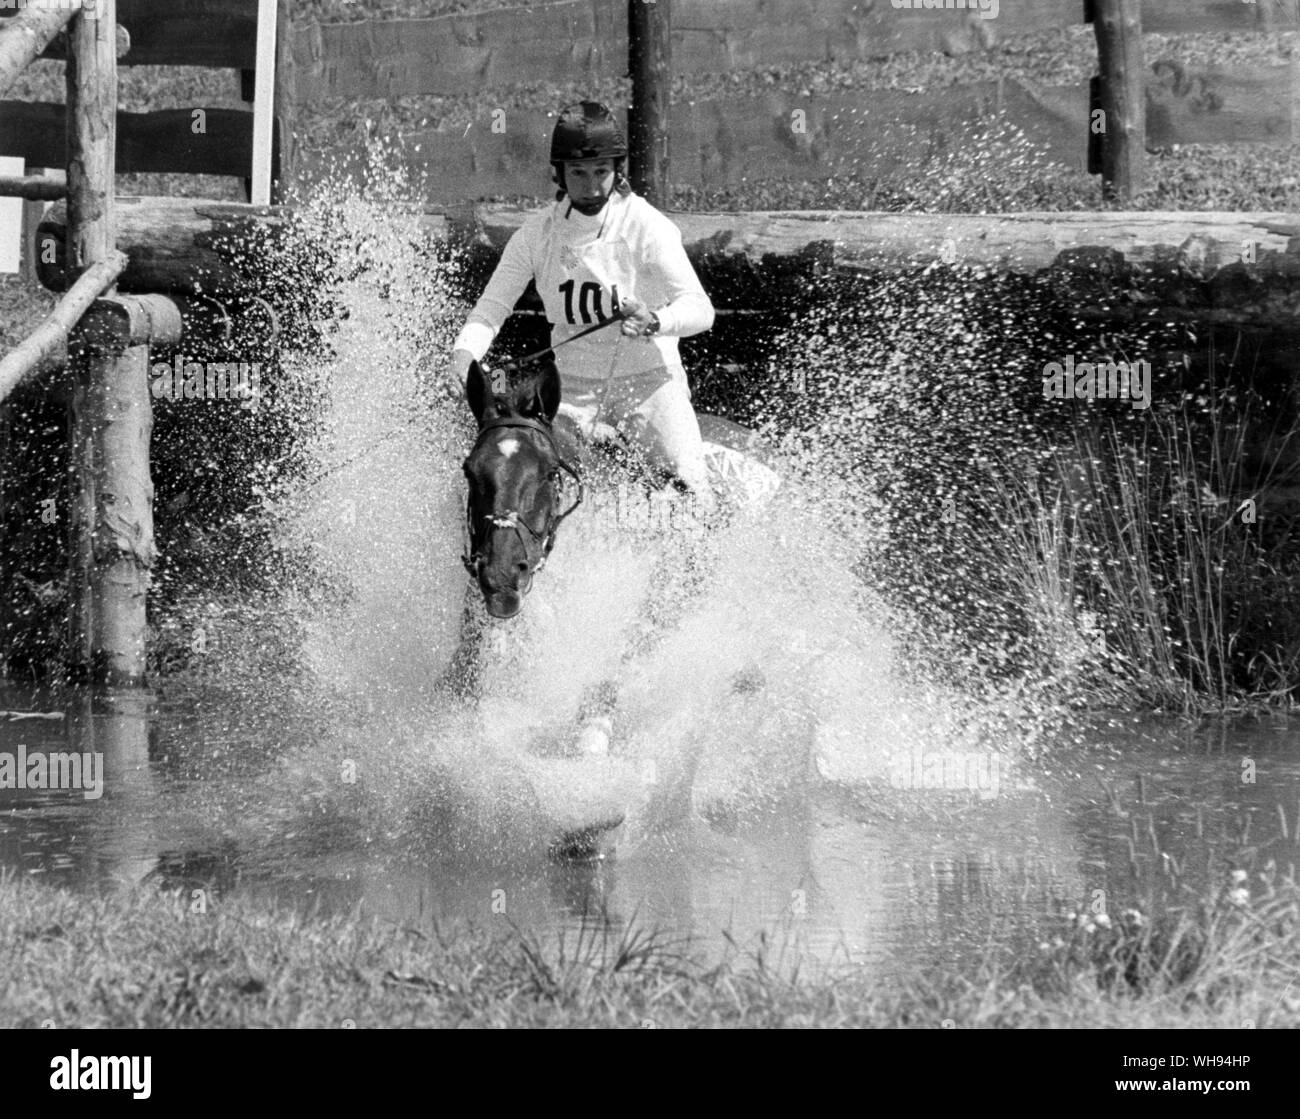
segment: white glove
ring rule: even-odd
[[[449,365],[449,369],[463,393],[465,391],[470,367],[475,358],[468,350],[456,349],[453,353]]]

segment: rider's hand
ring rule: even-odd
[[[621,327],[622,333],[626,336],[637,336],[644,335],[651,326],[654,320],[651,310],[643,303],[634,299],[625,299],[619,303],[619,310],[623,320]]]
[[[462,349],[457,349],[453,352],[449,366],[450,372],[456,383],[463,391],[465,390],[471,364],[474,360],[473,356],[469,351]]]

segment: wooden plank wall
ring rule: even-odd
[[[763,98],[675,104],[670,145],[674,181],[682,186],[735,185],[745,179],[815,178],[857,168],[865,174],[900,165],[924,167],[926,156],[971,148],[973,137],[1016,139],[1019,133],[1036,149],[1079,171],[1086,170],[1088,83],[1047,87],[1010,79],[922,92],[878,91],[865,102],[861,94],[803,98],[791,93],[773,93]],[[1154,146],[1188,143],[1254,143],[1284,145],[1300,142],[1300,63],[1250,72],[1155,65],[1148,91],[1148,140]],[[550,190],[546,160],[553,119],[544,112],[506,111],[503,132],[493,132],[493,109],[487,104],[469,128],[410,132],[398,144],[406,166],[418,182],[423,175],[427,199],[441,201],[502,195],[544,195]],[[306,151],[297,172],[309,180],[339,155],[332,151],[315,155]],[[793,128],[798,111],[803,132]]]
[[[626,57],[625,0],[564,0],[544,7],[499,9],[484,13],[300,27],[294,31],[294,56],[300,97],[307,100],[472,94],[504,86],[553,81],[557,73],[577,82],[622,73]],[[882,57],[908,50],[960,52],[987,49],[1021,34],[1079,26],[1084,20],[1084,0],[1000,0],[996,19],[968,9],[895,9],[888,0],[676,0],[673,12],[673,71],[685,75],[725,72],[809,61]],[[1282,30],[1300,28],[1300,0],[1144,0],[1144,28],[1150,32]]]
[[[568,76],[578,80],[622,72],[626,56],[625,0],[562,0],[546,6],[412,20],[384,20],[293,28],[280,51],[281,125],[300,107],[356,99],[476,92],[485,96],[484,118],[468,131],[412,133],[400,139],[412,171],[429,173],[432,200],[545,191],[544,153],[551,122],[542,114],[511,113],[504,136],[490,130],[490,89]],[[739,181],[761,165],[766,176],[805,175],[895,161],[920,145],[955,144],[973,128],[1001,120],[1022,129],[1030,140],[1070,166],[1084,167],[1086,96],[1080,89],[1003,81],[909,93],[894,91],[809,99],[778,92],[760,101],[730,100],[674,106],[673,177],[683,185]],[[1023,33],[1079,26],[1084,17],[1084,0],[1000,0],[994,20],[973,9],[897,9],[890,0],[678,0],[674,7],[674,69],[681,74],[730,71],[816,59],[859,58],[913,49],[957,52],[989,48]],[[1191,72],[1157,62],[1148,87],[1148,125],[1151,144],[1209,142],[1296,143],[1300,81],[1294,68]],[[123,65],[253,66],[256,38],[256,0],[119,0],[119,19],[132,36]],[[233,109],[207,109],[208,132],[196,135],[184,111],[122,115],[118,166],[125,171],[165,170],[246,176],[252,116]],[[1300,0],[1144,0],[1145,28],[1153,32],[1295,29],[1300,27]],[[36,165],[61,164],[62,126],[54,120],[61,107],[3,102],[0,106],[0,150]],[[290,178],[303,181],[323,159],[308,154],[290,163]],[[806,113],[806,132],[790,127],[795,109]]]

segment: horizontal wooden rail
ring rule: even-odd
[[[44,176],[0,176],[0,197],[17,197],[32,201],[55,201],[66,197],[67,191],[66,181]]]
[[[949,263],[984,271],[1034,276],[1048,274],[1079,290],[1081,310],[1091,306],[1101,315],[1164,313],[1170,318],[1294,327],[1300,320],[1300,216],[1281,214],[1152,213],[1103,212],[965,215],[846,212],[740,213],[672,213],[688,253],[707,283],[740,279],[733,290],[753,293],[723,302],[729,308],[763,306],[767,269],[812,266],[847,272],[906,272]],[[188,291],[246,293],[251,286],[242,245],[284,228],[291,211],[170,198],[118,199],[118,247],[132,255],[131,269],[118,281],[121,290]],[[470,251],[480,268],[487,268],[530,211],[510,206],[479,206],[427,212],[418,218],[430,240],[458,242]],[[57,205],[36,234],[61,244],[63,229]],[[1117,298],[1117,289],[1142,293],[1130,306]]]
[[[285,225],[285,211],[276,207],[259,207],[198,199],[118,196],[115,203],[119,245],[132,259],[117,285],[122,292],[167,292],[225,296],[247,294],[251,280],[243,269],[247,244]],[[66,285],[66,206],[58,202],[38,225],[33,256],[39,281],[50,290],[62,291]]]
[[[241,110],[199,107],[139,113],[117,113],[116,172],[169,172],[247,177],[251,166],[253,113]],[[58,104],[0,101],[0,152],[23,157],[32,166],[62,166],[66,159],[66,107]]]
[[[51,313],[33,333],[0,361],[0,401],[4,400],[25,376],[47,365],[46,359],[62,345],[66,345],[68,336],[94,301],[108,289],[125,269],[129,260],[124,253],[114,252],[107,258],[89,267],[64,295]]]
[[[1071,301],[1081,316],[1119,322],[1140,318],[1293,330],[1300,328],[1300,215],[1259,213],[1133,212],[1108,211],[1099,213],[1029,213],[966,215],[827,212],[672,213],[687,252],[707,286],[719,281],[753,294],[751,305],[766,298],[771,276],[795,264],[848,273],[910,273],[949,265],[972,269],[976,275],[1009,274],[1044,279]],[[481,206],[426,216],[430,236],[477,245],[489,265],[530,211],[510,206]]]
[[[758,266],[769,256],[795,257],[817,249],[826,265],[855,270],[907,269],[938,263],[947,255],[953,263],[1030,275],[1059,264],[1061,254],[1086,249],[1119,252],[1127,261],[1145,266],[1212,274],[1219,269],[1241,263],[1245,244],[1253,245],[1256,264],[1266,268],[1270,259],[1296,269],[1296,282],[1300,284],[1300,215],[1271,213],[1129,212],[1034,212],[987,215],[965,214],[909,214],[833,211],[674,213],[669,215],[681,231],[688,254],[741,257]],[[465,239],[500,250],[532,211],[504,204],[428,213],[423,224],[435,237]]]
[[[67,61],[67,33],[65,28],[50,44],[40,57],[45,61]],[[125,27],[117,25],[115,29],[116,35],[116,55],[120,64],[130,49],[131,45],[129,33]]]

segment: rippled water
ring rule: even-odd
[[[102,890],[145,881],[329,912],[360,912],[414,927],[505,922],[543,933],[576,927],[585,919],[633,920],[691,938],[706,955],[722,951],[725,934],[756,950],[760,935],[817,957],[863,962],[885,972],[928,959],[955,961],[993,935],[1014,936],[1028,918],[1057,916],[1106,890],[1110,907],[1173,882],[1168,860],[1191,888],[1223,878],[1243,838],[1283,865],[1296,862],[1300,848],[1282,836],[1282,812],[1292,830],[1300,804],[1296,729],[1274,724],[1199,729],[1148,722],[1095,731],[1086,747],[1063,745],[1050,762],[1027,766],[995,794],[826,780],[819,775],[742,809],[698,790],[690,805],[626,838],[612,857],[592,864],[558,863],[521,839],[513,849],[437,815],[436,794],[416,811],[413,791],[370,800],[351,813],[324,774],[313,780],[296,767],[322,745],[316,729],[249,709],[274,695],[256,697],[232,718],[229,694],[194,689],[159,696],[151,716],[130,695],[119,705],[74,700],[61,708],[64,719],[0,723],[0,749],[12,753],[94,748],[105,755],[106,783],[102,798],[28,790],[0,792],[0,863],[18,873],[79,890]],[[52,697],[7,691],[6,709],[51,708]]]

